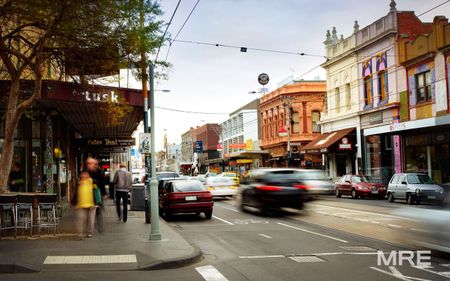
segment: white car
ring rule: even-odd
[[[213,197],[220,197],[233,196],[236,194],[237,190],[237,186],[233,179],[234,178],[220,177],[210,177],[206,179],[206,186],[211,193]]]

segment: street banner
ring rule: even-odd
[[[201,141],[196,141],[195,144],[194,152],[198,153],[202,153],[203,151],[203,142]]]
[[[151,134],[149,133],[140,133],[139,136],[139,150],[141,154],[151,154]]]

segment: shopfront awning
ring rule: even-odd
[[[95,85],[83,85],[78,83],[49,80],[42,81],[42,97],[37,103],[49,114],[55,112],[59,113],[83,138],[129,138],[141,120],[143,120],[143,108],[144,102],[142,91],[133,89]],[[21,82],[21,89],[20,98],[23,99],[29,97],[33,89],[33,80],[25,80]],[[0,96],[8,92],[10,87],[11,81],[5,80],[0,80]],[[116,118],[122,112],[127,112],[123,118]],[[125,108],[127,111],[120,111]]]
[[[347,128],[349,129],[345,129],[328,133],[323,134],[318,138],[312,141],[303,147],[301,147],[301,151],[300,152],[301,154],[312,153],[326,153],[329,151],[329,147],[336,143],[338,141],[342,139],[346,136],[351,133],[356,129],[354,128]]]

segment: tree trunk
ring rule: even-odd
[[[17,108],[16,106],[19,93],[20,85],[20,78],[16,78],[11,81],[11,86],[9,95],[8,100],[8,107],[6,115],[5,126],[5,131],[3,147],[1,151],[0,160],[0,193],[5,193],[7,190],[7,186],[10,170],[11,169],[14,152],[14,133],[20,119],[20,116],[17,116]]]

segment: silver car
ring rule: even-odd
[[[401,199],[406,200],[408,204],[420,203],[422,201],[433,201],[442,205],[445,197],[444,189],[434,182],[432,178],[425,174],[419,173],[398,173],[393,176],[390,181],[388,187],[387,194],[389,202],[393,202],[397,199]]]

